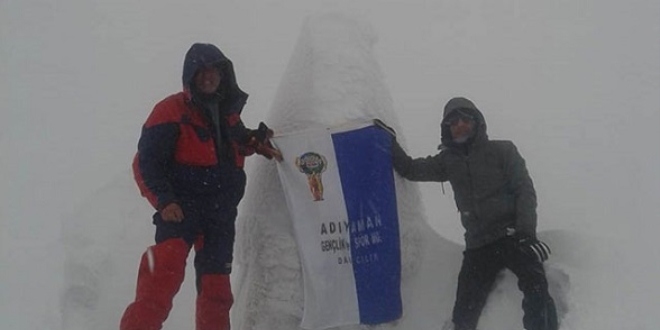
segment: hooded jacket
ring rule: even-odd
[[[201,198],[208,198],[221,207],[235,208],[243,196],[246,180],[243,169],[244,157],[253,153],[253,149],[245,146],[249,130],[245,128],[240,116],[248,95],[239,88],[235,78],[232,62],[213,44],[193,44],[186,55],[182,75],[183,91],[169,96],[156,105],[143,126],[137,153],[133,162],[134,177],[142,193],[156,209],[160,210],[169,203]],[[222,74],[221,84],[214,95],[201,95],[192,82],[198,68],[216,66]]]
[[[507,228],[514,228],[517,235],[531,236],[535,238],[537,221],[536,210],[536,194],[524,160],[513,143],[509,141],[493,141],[488,139],[485,120],[482,114],[470,100],[463,98],[454,98],[446,104],[443,115],[443,121],[458,110],[472,114],[475,119],[475,134],[463,144],[455,143],[452,139],[450,129],[447,125],[441,125],[441,151],[437,154],[423,158],[411,159],[395,141],[393,148],[393,166],[400,175],[412,181],[423,181],[450,182],[465,233],[466,249],[473,249],[486,245],[507,236]]]

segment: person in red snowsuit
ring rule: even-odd
[[[262,122],[257,130],[246,129],[240,117],[248,95],[238,87],[232,63],[217,47],[211,44],[196,43],[187,51],[183,71],[183,91],[167,97],[156,105],[144,124],[133,164],[134,177],[142,193],[157,211],[152,218],[156,227],[155,242],[143,255],[139,267],[135,300],[126,308],[120,323],[120,330],[160,330],[172,307],[172,300],[182,284],[187,256],[194,245],[197,296],[196,303],[196,330],[229,330],[229,311],[233,301],[229,278],[231,269],[237,207],[244,194],[246,176],[243,168],[245,156],[256,153],[272,158],[281,159],[281,154],[268,142],[273,132]]]

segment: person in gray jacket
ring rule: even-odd
[[[445,329],[474,330],[497,275],[504,268],[510,269],[518,278],[518,285],[524,296],[522,305],[524,312],[523,324],[527,330],[557,330],[558,326],[555,304],[548,292],[548,286],[543,264],[550,254],[548,246],[536,238],[537,217],[536,210],[536,193],[524,160],[513,143],[505,140],[497,141],[488,139],[484,116],[470,100],[458,96],[450,100],[445,107],[441,124],[441,143],[438,154],[422,158],[412,159],[395,140],[393,144],[393,168],[403,177],[412,181],[450,182],[465,233],[466,248],[459,277],[455,303],[451,322],[446,323]]]

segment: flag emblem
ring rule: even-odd
[[[307,152],[295,159],[295,165],[302,173],[306,174],[310,191],[314,201],[319,201],[323,200],[323,186],[321,174],[327,169],[327,160],[323,155],[313,152]]]

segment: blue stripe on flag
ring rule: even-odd
[[[382,129],[373,126],[332,135],[350,227],[352,264],[355,277],[361,324],[375,324],[387,322],[397,319],[402,316],[402,307],[400,289],[401,270],[400,259],[399,231],[395,190],[391,158],[392,137]]]

